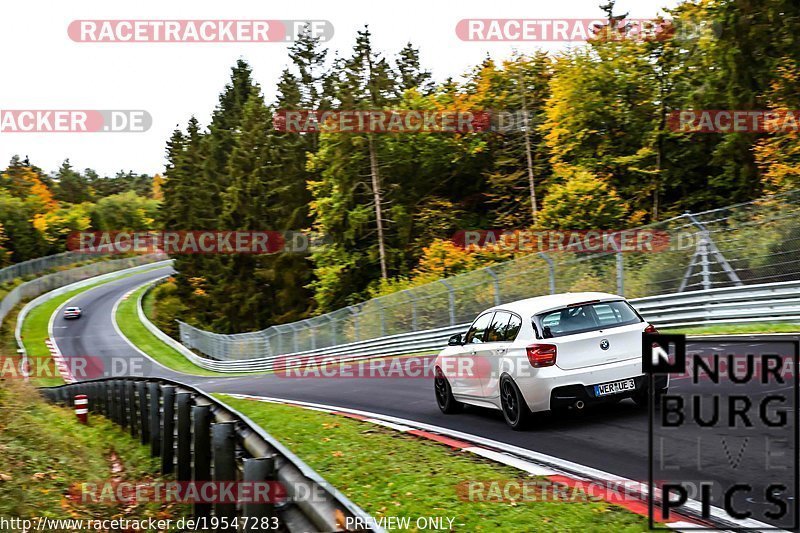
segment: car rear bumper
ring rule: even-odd
[[[579,400],[585,403],[603,402],[632,396],[646,387],[647,379],[642,370],[641,358],[574,370],[563,370],[556,366],[538,369],[535,375],[527,377],[519,377],[515,379],[530,410],[534,412],[572,405]],[[595,397],[594,385],[618,381],[627,379],[635,379],[635,389],[605,396]],[[664,377],[656,382],[656,388],[665,388],[668,384],[668,378]]]
[[[555,388],[551,390],[550,403],[550,409],[566,408],[575,405],[576,401],[581,401],[585,404],[610,402],[620,399],[629,398],[646,391],[648,384],[648,380],[646,374],[633,378],[635,382],[635,390],[625,391],[601,396],[597,396],[593,385],[568,385]],[[667,387],[668,383],[667,375],[655,376],[655,389],[661,390]]]
[[[75,319],[80,318],[81,315],[79,314],[72,314],[66,315],[65,313],[64,318],[67,319]]]

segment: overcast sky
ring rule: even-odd
[[[224,2],[203,0],[71,1],[26,0],[5,3],[0,26],[0,44],[3,81],[0,85],[0,109],[144,109],[153,116],[153,126],[143,133],[0,133],[0,164],[4,165],[16,153],[50,172],[68,157],[75,168],[91,167],[108,176],[121,169],[152,174],[163,170],[165,141],[178,123],[182,126],[193,113],[205,126],[236,59],[243,58],[249,62],[268,99],[273,95],[275,82],[288,61],[286,43],[76,43],[69,39],[66,28],[75,19],[320,19],[332,21],[336,33],[327,46],[346,55],[353,44],[356,31],[369,23],[377,49],[392,55],[410,41],[421,50],[422,63],[439,80],[459,76],[489,53],[493,58],[505,58],[515,49],[524,52],[567,47],[570,43],[463,42],[456,37],[455,24],[463,18],[592,18],[601,16],[600,0],[455,0],[405,0],[401,2],[306,0],[300,1],[228,0]],[[618,12],[629,11],[632,18],[651,18],[663,12],[663,7],[674,7],[679,0],[618,0]]]

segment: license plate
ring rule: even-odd
[[[635,390],[635,382],[633,378],[619,381],[601,384],[594,386],[595,396],[602,396]]]

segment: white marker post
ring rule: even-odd
[[[85,425],[88,423],[88,397],[83,394],[79,395],[76,395],[74,401],[75,412],[79,422]]]

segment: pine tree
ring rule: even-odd
[[[87,179],[79,173],[75,171],[67,158],[56,173],[55,178],[57,185],[54,192],[55,198],[60,201],[77,204],[78,203],[90,201],[92,199]]]

